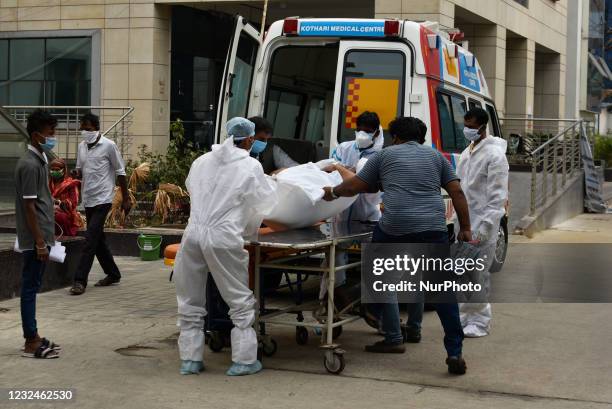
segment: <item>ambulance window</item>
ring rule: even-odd
[[[457,152],[461,151],[466,147],[468,143],[467,139],[463,136],[464,120],[464,116],[467,111],[467,106],[464,98],[455,94],[438,93],[438,107],[440,126],[442,145],[442,150],[446,152]]]
[[[325,100],[321,98],[312,98],[308,108],[305,138],[312,142],[316,142],[326,139],[324,138],[325,118]]]
[[[482,104],[478,101],[470,98],[468,101],[470,111],[471,110],[475,108],[482,108]]]
[[[266,114],[266,118],[273,124],[274,134],[287,138],[298,138],[299,134],[298,123],[302,105],[304,101],[303,95],[296,93],[278,89],[270,89]]]
[[[357,116],[366,111],[376,112],[380,118],[383,129],[387,129],[389,122],[403,113],[404,96],[405,56],[402,52],[383,51],[349,51],[346,55],[344,67],[343,85],[338,142],[353,140]]]
[[[486,109],[488,113],[490,122],[489,132],[493,135],[495,136],[502,137],[499,124],[498,119],[495,108],[492,105],[486,104]]]
[[[253,38],[242,31],[239,40],[233,77],[231,84],[230,98],[228,106],[228,119],[237,116],[245,117],[247,112],[249,95],[259,43]]]

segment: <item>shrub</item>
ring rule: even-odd
[[[607,167],[612,167],[612,136],[602,135],[595,135],[594,160],[604,160]]]

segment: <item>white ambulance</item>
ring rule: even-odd
[[[295,160],[302,163],[329,158],[332,151],[339,143],[354,139],[355,122],[358,115],[366,110],[377,112],[384,129],[396,116],[414,116],[424,121],[428,126],[427,143],[444,153],[453,166],[468,142],[463,135],[463,115],[472,107],[483,107],[490,115],[489,133],[501,137],[499,120],[482,71],[475,56],[450,40],[448,34],[437,30],[437,23],[376,19],[334,19],[290,18],[272,23],[263,41],[258,31],[239,15],[226,63],[217,114],[215,137],[217,143],[226,138],[224,124],[231,117],[263,116],[275,126],[273,144],[278,144]],[[507,222],[504,217],[499,237],[498,268],[503,263],[507,246]],[[452,206],[448,203],[448,219],[452,217]]]

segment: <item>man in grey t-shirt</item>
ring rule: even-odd
[[[18,162],[15,171],[16,207],[16,221],[18,249],[23,255],[23,267],[22,272],[20,301],[23,334],[25,341],[23,356],[41,359],[59,358],[59,346],[39,335],[36,317],[36,295],[40,288],[43,274],[49,257],[49,247],[55,244],[54,227],[54,206],[48,184],[48,160],[44,150],[52,150],[57,140],[54,136],[57,120],[46,111],[36,110],[27,119],[27,130],[31,140],[28,149]]]
[[[372,243],[435,243],[448,246],[448,234],[446,224],[444,200],[440,192],[442,188],[448,192],[459,218],[460,228],[458,239],[462,241],[471,241],[470,219],[466,200],[458,179],[451,165],[441,153],[420,143],[424,140],[426,126],[417,118],[398,118],[389,124],[389,132],[393,139],[393,145],[370,157],[362,170],[354,177],[345,181],[337,187],[325,187],[325,200],[333,200],[339,197],[349,197],[366,192],[384,191],[383,201],[384,209],[383,216],[373,232]],[[448,355],[447,362],[449,373],[464,374],[467,369],[462,354],[463,331],[460,322],[457,302],[434,304],[445,332],[444,344]],[[365,347],[367,352],[401,353],[405,350],[403,344],[404,338],[400,324],[398,303],[370,304],[370,310],[382,320],[385,340]],[[409,323],[415,324],[406,328],[408,342],[420,342],[420,322],[422,314],[422,304],[411,304]]]

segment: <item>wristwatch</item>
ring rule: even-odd
[[[336,195],[334,191],[335,187],[332,187],[330,191],[331,195],[333,199],[338,199],[339,197],[340,196]]]

